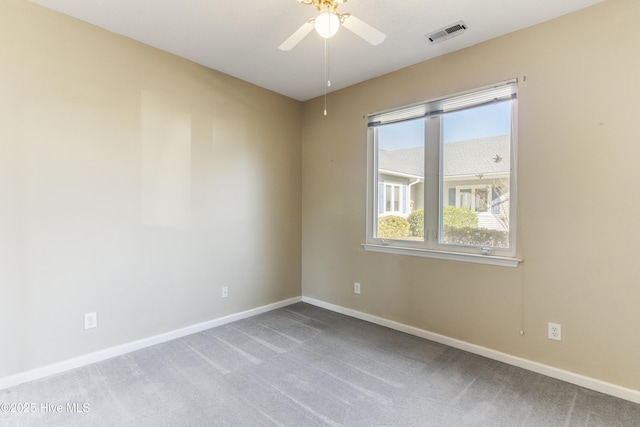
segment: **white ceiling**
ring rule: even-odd
[[[291,0],[29,0],[36,3],[231,75],[298,100],[303,101],[324,94],[324,42],[314,31],[290,52],[279,51],[278,46],[308,19],[317,15],[316,8]],[[343,27],[330,41],[330,67],[332,91],[459,49],[598,3],[602,0],[349,0],[337,8],[340,13],[348,12],[388,35],[386,40],[375,48]],[[458,21],[463,19],[468,28],[464,34],[431,46],[424,35]]]

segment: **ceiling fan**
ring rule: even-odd
[[[386,38],[385,34],[348,13],[339,13],[336,11],[339,5],[346,2],[348,0],[296,0],[303,4],[315,6],[317,10],[321,12],[317,17],[310,19],[305,23],[280,45],[279,50],[288,51],[294,47],[315,28],[320,36],[327,39],[335,35],[341,25],[345,27],[374,46],[380,44]]]

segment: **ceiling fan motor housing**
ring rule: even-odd
[[[344,3],[348,0],[298,0],[302,2],[301,3],[309,5],[313,5],[320,11],[325,10],[329,12],[335,12],[340,3]]]

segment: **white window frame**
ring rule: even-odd
[[[402,209],[402,192],[400,184],[388,183],[383,183],[385,193],[384,194],[384,214],[394,214],[401,213]],[[391,195],[390,199],[387,198],[387,188],[391,189]],[[396,201],[399,209],[394,209]],[[397,188],[397,201],[395,195],[396,190]],[[387,209],[387,203],[389,203],[389,209]]]
[[[516,130],[517,116],[517,79],[442,98],[369,115],[367,162],[367,239],[364,248],[369,251],[389,253],[512,267],[516,267],[521,260],[516,257],[517,185],[516,162],[517,157]],[[440,151],[441,143],[429,143],[429,141],[440,141],[441,117],[443,113],[482,106],[492,101],[498,102],[502,100],[512,100],[512,120],[510,160],[510,177],[509,248],[487,248],[472,246],[441,244],[438,239],[442,232],[440,214],[444,196],[443,192],[442,159]],[[378,214],[378,198],[377,131],[378,125],[413,119],[425,117],[425,137],[428,142],[425,147],[425,241],[396,240],[376,237]]]
[[[460,196],[463,190],[470,190],[471,201],[470,205],[470,209],[475,212],[491,212],[491,196],[493,188],[494,187],[490,184],[486,185],[455,185],[456,196],[455,205],[457,208],[462,206],[460,202]],[[476,200],[476,190],[483,190],[487,191],[487,197],[486,210],[482,211],[477,211]]]
[[[383,182],[378,182],[384,187],[383,200],[383,209],[382,216],[392,215],[405,216],[408,214],[408,204],[406,198],[407,185],[395,182],[385,181]],[[387,187],[390,187],[392,195],[391,200],[387,199]],[[398,199],[395,198],[395,189],[397,189],[398,195]],[[398,210],[394,209],[394,205],[397,200]],[[388,200],[391,208],[387,211],[387,204]]]

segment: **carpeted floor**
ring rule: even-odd
[[[395,426],[640,426],[640,405],[601,394],[495,361],[305,304],[300,303],[274,311],[0,392],[0,404],[35,404],[36,412],[19,414],[0,411],[0,425],[7,426]]]

